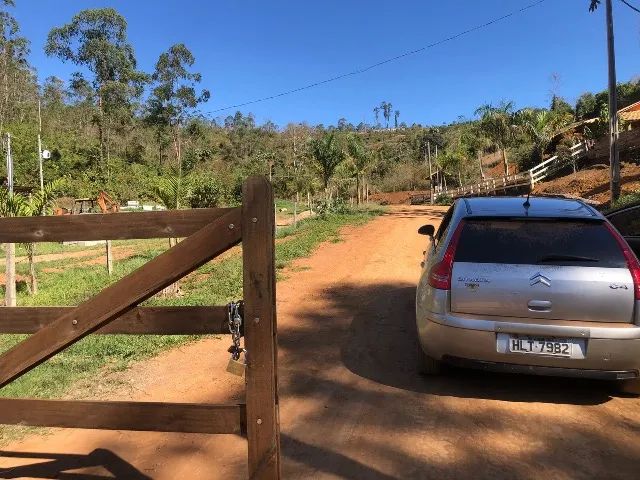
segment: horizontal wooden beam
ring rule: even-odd
[[[207,209],[172,210],[149,212],[126,212],[107,214],[92,214],[49,216],[0,218],[0,243],[16,243],[82,241],[128,239],[167,238],[187,237],[233,209],[227,208],[212,208]]]
[[[230,405],[219,405],[184,403],[87,401],[24,399],[17,398],[0,398],[0,424],[70,428],[141,431],[223,434],[239,434],[245,432],[246,416],[244,404]]]
[[[138,307],[122,315],[94,333],[99,334],[148,334],[171,335],[229,334],[227,306],[170,306],[168,307]],[[60,317],[72,311],[76,307],[0,307],[0,334],[29,334],[34,333],[53,322]]]
[[[240,208],[234,208],[221,217],[212,222],[120,280],[104,289],[95,296],[41,329],[9,350],[0,355],[0,388],[38,365],[52,356],[131,310],[152,296],[230,248],[242,240],[241,224],[242,214]]]

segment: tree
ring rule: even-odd
[[[361,204],[361,199],[365,198],[364,191],[361,196],[361,189],[362,181],[368,167],[369,167],[371,160],[370,154],[358,136],[352,133],[348,138],[347,145],[347,149],[349,157],[351,160],[356,180],[356,192],[357,204]]]
[[[65,183],[64,179],[59,179],[44,185],[43,191],[38,191],[28,196],[20,194],[10,194],[6,188],[0,188],[0,216],[5,217],[32,216],[40,216],[50,213],[51,209],[51,205],[58,191],[63,187]],[[27,255],[29,267],[29,282],[27,286],[30,294],[34,295],[38,293],[38,288],[35,261],[35,243],[29,243],[24,245]]]
[[[388,102],[384,101],[382,101],[380,107],[383,112],[383,117],[385,118],[386,128],[389,128],[389,122],[391,115],[392,108],[392,104]]]
[[[398,119],[400,115],[400,111],[399,110],[395,110],[394,115],[394,126],[396,130],[398,127]]]
[[[127,26],[125,18],[112,8],[101,8],[80,11],[68,24],[54,28],[49,32],[45,48],[46,55],[55,56],[65,62],[71,62],[88,70],[93,76],[91,81],[86,81],[81,73],[74,74],[74,82],[86,90],[90,89],[91,101],[97,111],[93,119],[98,129],[99,151],[99,164],[102,171],[107,171],[109,158],[109,146],[111,126],[116,120],[132,116],[132,99],[141,95],[146,76],[136,70],[136,62],[133,48],[128,41],[126,32]]]
[[[530,163],[540,163],[544,158],[544,154],[557,132],[562,128],[570,124],[573,118],[572,114],[567,112],[529,109],[524,109],[516,113],[516,120],[522,131],[533,144],[533,157]]]
[[[599,105],[595,95],[592,93],[588,92],[581,95],[577,100],[575,110],[575,115],[578,120],[584,120],[598,117],[600,112],[601,105]]]
[[[590,0],[590,4],[589,11],[593,12],[594,11],[598,8],[601,2],[601,0]]]
[[[380,107],[375,106],[373,110],[375,117],[376,127],[379,127],[379,119]]]
[[[337,143],[335,132],[324,133],[322,137],[311,140],[309,147],[309,154],[320,174],[325,193],[325,198],[329,200],[329,183],[336,169],[345,159],[345,154]]]
[[[574,118],[575,112],[571,105],[563,98],[559,96],[554,94],[551,101],[550,110],[555,114],[569,115]]]
[[[25,93],[25,86],[29,86],[29,81],[32,75],[27,62],[27,56],[29,52],[29,43],[27,39],[21,36],[19,26],[16,20],[5,8],[14,6],[14,0],[0,0],[0,122],[0,133],[4,132],[4,126],[15,113],[16,108],[24,97]]]
[[[484,135],[498,148],[501,153],[503,162],[505,175],[509,175],[509,166],[507,156],[507,149],[511,144],[515,135],[514,115],[512,102],[503,102],[496,106],[489,104],[484,105],[478,108],[475,113],[481,117],[479,125]]]
[[[190,185],[187,179],[183,175],[176,172],[176,173],[157,178],[153,187],[154,197],[169,210],[178,209],[185,203],[190,193]],[[170,296],[178,294],[180,290],[179,283],[176,282],[162,290],[162,295]],[[177,238],[169,238],[169,248],[177,245]]]
[[[51,207],[56,195],[66,183],[65,179],[58,179],[44,185],[43,191],[38,191],[27,197],[19,197],[20,208],[18,212],[20,216],[39,216],[46,215],[51,213]],[[35,261],[36,247],[36,243],[29,243],[25,245],[29,267],[29,279],[28,290],[31,295],[36,295],[38,292],[38,287]]]
[[[175,44],[166,52],[161,54],[156,64],[155,71],[152,77],[154,85],[148,106],[149,114],[147,120],[160,131],[169,131],[172,138],[178,176],[182,171],[182,154],[183,128],[186,121],[200,103],[207,102],[210,96],[209,90],[196,91],[196,84],[201,82],[201,74],[188,71],[195,62],[194,56],[184,44]]]

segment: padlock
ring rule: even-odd
[[[246,363],[239,358],[235,360],[232,355],[230,359],[226,370],[230,373],[237,376],[243,376],[245,372],[246,367]]]

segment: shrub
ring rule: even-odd
[[[441,195],[439,196],[438,196],[434,203],[436,205],[447,206],[453,204],[453,199],[451,196],[447,195]]]
[[[353,210],[347,202],[343,198],[339,198],[334,200],[324,200],[318,203],[316,210],[319,215],[324,216],[331,214],[345,214],[352,213]]]
[[[188,201],[192,208],[211,208],[216,207],[226,202],[229,193],[227,188],[218,180],[211,177],[200,177],[194,181]]]
[[[615,202],[612,204],[611,209],[615,209],[623,207],[632,204],[636,203],[640,203],[640,190],[632,193],[623,195]]]

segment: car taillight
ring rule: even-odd
[[[617,241],[622,251],[625,258],[633,280],[634,284],[635,299],[640,301],[640,262],[623,237],[610,223],[606,222],[605,225]]]
[[[429,285],[435,288],[445,290],[451,289],[451,281],[453,265],[456,250],[462,230],[464,226],[464,219],[459,224],[454,232],[441,261],[433,265],[429,273]]]

